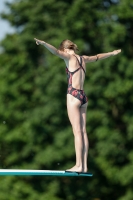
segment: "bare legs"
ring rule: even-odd
[[[86,118],[87,104],[84,104],[80,109],[81,123],[81,127],[83,139],[83,155],[82,153],[83,157],[83,171],[86,172],[87,172],[88,168],[87,167],[87,160],[88,156],[89,144],[88,138],[86,130]]]
[[[69,119],[71,123],[74,135],[74,139],[76,156],[76,165],[67,171],[85,172],[87,172],[87,165],[88,147],[88,139],[86,131],[86,116],[87,104],[85,104],[81,107],[80,108],[81,104],[80,101],[71,95],[67,94],[67,108]]]

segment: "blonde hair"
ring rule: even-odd
[[[59,50],[64,51],[64,49],[71,49],[75,51],[78,51],[78,48],[76,44],[75,44],[71,41],[67,39],[65,40],[63,40],[60,45],[59,48]]]

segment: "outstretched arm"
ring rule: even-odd
[[[37,45],[39,45],[39,44],[44,46],[53,54],[65,60],[67,60],[71,57],[70,56],[68,53],[61,51],[57,49],[53,46],[52,45],[45,42],[46,41],[39,40],[35,38],[33,39],[35,40]]]
[[[111,52],[107,53],[104,53],[98,54],[94,56],[83,56],[85,60],[86,63],[91,62],[98,61],[96,60],[101,60],[107,58],[111,56],[114,56],[120,53],[121,51],[121,49],[117,50],[115,50]]]

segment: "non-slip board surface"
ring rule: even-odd
[[[0,169],[0,176],[16,175],[23,176],[27,175],[30,176],[36,175],[47,176],[87,176],[91,177],[94,175],[91,173],[82,173],[74,172],[64,171],[48,170],[29,170],[13,169]]]

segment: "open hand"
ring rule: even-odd
[[[121,49],[117,50],[115,50],[113,51],[113,55],[116,55],[120,53],[121,51]]]
[[[42,44],[45,42],[40,40],[39,40],[35,38],[33,39],[35,40],[37,45]]]

